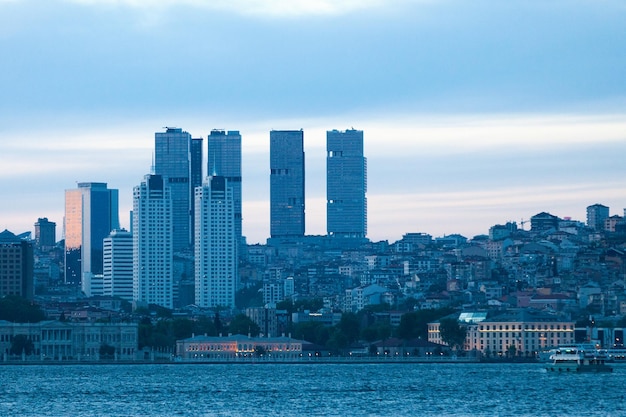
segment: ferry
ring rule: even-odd
[[[597,343],[581,343],[560,345],[557,347],[547,348],[537,353],[537,359],[542,363],[548,363],[552,362],[552,357],[557,351],[567,349],[572,349],[581,350],[587,352],[599,352],[598,345]]]
[[[546,364],[547,371],[554,372],[578,372],[599,373],[612,372],[613,368],[605,363],[610,359],[607,355],[594,351],[586,351],[581,349],[571,348],[559,348],[550,356],[550,362]]]

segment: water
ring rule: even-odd
[[[0,416],[362,416],[625,416],[626,411],[624,383],[626,375],[626,365],[617,365],[612,374],[549,374],[538,364],[223,364],[178,364],[174,365],[0,365]]]

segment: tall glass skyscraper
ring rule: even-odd
[[[82,291],[89,296],[91,292],[91,276],[103,274],[103,239],[108,236],[111,231],[119,228],[119,194],[117,189],[108,189],[106,183],[78,183],[78,189],[65,190],[65,214],[64,225],[65,247],[65,283],[70,284],[81,284]]]
[[[242,139],[239,131],[234,131],[212,130],[208,137],[207,176],[221,176],[226,178],[233,192],[234,216],[236,236],[238,245],[243,244],[242,239],[242,158],[241,154],[242,144]]]
[[[305,230],[305,158],[303,144],[303,130],[285,131],[271,130],[270,135],[270,234],[272,238],[293,237],[304,236]]]
[[[351,129],[344,131],[333,130],[327,132],[327,232],[329,236],[356,238],[365,238],[367,233],[367,202],[366,198],[367,184],[367,165],[363,147],[363,131]]]
[[[192,220],[193,207],[192,200],[194,180],[197,175],[198,158],[200,170],[202,167],[202,158],[197,155],[198,149],[197,145],[192,146],[192,139],[190,134],[179,128],[171,128],[167,127],[165,132],[155,132],[155,166],[154,173],[163,177],[171,191],[173,224],[173,243],[175,252],[187,251],[192,243]],[[202,147],[200,143],[199,152],[201,153]]]

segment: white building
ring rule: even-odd
[[[173,308],[173,250],[172,217],[172,202],[169,188],[164,183],[163,177],[159,175],[146,175],[142,183],[134,188],[133,201],[133,300],[142,303],[159,305],[168,308]]]
[[[238,280],[238,273],[237,250],[238,246],[235,219],[233,192],[225,177],[217,176],[211,176],[202,186],[195,189],[195,294],[196,304],[201,307],[235,307],[235,296]]]
[[[112,231],[110,235],[104,239],[103,270],[103,296],[119,297],[129,301],[133,301],[133,239],[131,233],[123,229]]]

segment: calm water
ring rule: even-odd
[[[300,365],[272,364],[212,365],[92,365],[0,366],[0,416],[308,416],[586,416],[626,416],[626,365],[616,365],[613,374],[573,374],[563,375],[548,373],[538,364],[304,364]]]

